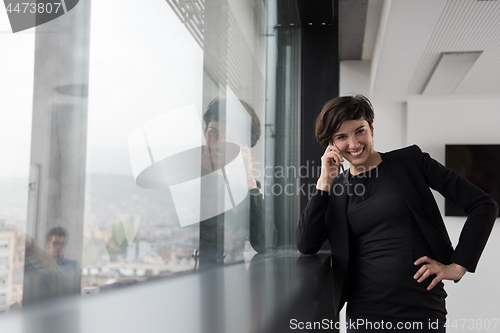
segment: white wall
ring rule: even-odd
[[[500,99],[496,100],[464,100],[442,101],[420,101],[408,102],[408,144],[416,143],[435,159],[444,164],[445,144],[500,144]],[[449,295],[447,299],[448,321],[452,323],[456,318],[461,325],[460,319],[500,319],[500,305],[497,301],[500,297],[500,284],[496,281],[500,273],[500,266],[497,255],[500,251],[500,228],[495,226],[479,263],[475,274],[467,273],[461,281],[456,284],[451,281],[445,281],[445,288]],[[455,247],[465,218],[445,217],[445,222],[452,242]],[[444,213],[444,198],[435,192],[439,207]],[[497,331],[500,327],[500,321],[497,326]]]
[[[351,60],[347,61],[340,61],[340,82],[339,89],[340,95],[353,94],[362,94],[368,97],[370,88],[370,76],[371,60]]]
[[[375,112],[374,129],[374,136],[375,148],[377,151],[384,152],[399,148],[406,145],[406,125],[407,121],[406,116],[406,103],[402,102],[390,102],[371,100]],[[365,60],[361,61],[340,61],[340,95],[353,94],[362,94],[370,99],[369,91],[370,83],[370,68],[371,60]]]

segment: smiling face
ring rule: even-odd
[[[342,123],[339,129],[332,137],[332,139],[335,144],[341,151],[344,158],[350,162],[351,166],[351,173],[356,174],[368,170],[377,165],[380,161],[380,155],[374,150],[373,143],[373,132],[374,134],[373,124],[369,124],[365,119],[358,119],[356,120],[348,120]]]

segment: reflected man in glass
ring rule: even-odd
[[[47,234],[46,249],[47,254],[56,261],[59,267],[63,273],[68,274],[73,274],[80,275],[80,269],[78,261],[65,258],[64,254],[69,236],[68,232],[65,228],[61,227],[55,227],[50,230]]]

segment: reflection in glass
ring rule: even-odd
[[[80,267],[78,261],[66,258],[64,255],[64,251],[69,240],[69,234],[67,230],[63,227],[54,227],[48,232],[46,240],[46,251],[49,256],[55,261],[63,273],[65,275],[69,277],[76,277],[76,283],[79,283],[79,277],[81,273]]]
[[[6,129],[2,132],[4,142],[17,142],[16,149],[4,151],[2,156],[24,157],[3,163],[0,193],[0,253],[0,296],[26,304],[80,290],[85,295],[153,279],[194,271],[196,260],[207,269],[212,264],[240,262],[275,246],[277,238],[272,203],[263,193],[271,177],[265,176],[266,154],[271,166],[274,138],[264,131],[266,123],[276,125],[275,112],[277,105],[266,104],[267,56],[267,39],[273,35],[273,27],[266,27],[267,10],[263,1],[181,1],[149,2],[138,11],[136,2],[111,0],[92,7],[89,2],[81,3],[68,14],[37,28],[36,40],[28,35],[17,36],[35,45],[23,52],[32,56],[21,59],[24,64],[35,63],[34,69],[9,59],[28,84],[34,75],[34,82],[25,86],[12,82],[24,94],[2,95],[0,103],[8,111],[8,123],[15,123],[12,114],[23,114],[24,129],[16,128],[23,138]],[[66,276],[77,276],[82,282],[64,282]],[[22,292],[23,272],[27,282]],[[121,14],[110,16],[118,7]],[[13,46],[2,39],[2,46]]]
[[[48,253],[46,253],[38,246],[34,240],[27,236],[26,241],[25,263],[24,268],[23,307],[31,306],[48,299],[69,294],[79,294],[80,288],[80,274],[79,267],[73,261],[73,265],[65,265],[64,262],[54,260],[53,254],[58,257],[61,255],[55,253],[63,246],[57,245],[48,245]],[[56,236],[57,240],[53,242],[59,242],[59,236]]]
[[[265,238],[266,228],[263,212],[264,200],[260,191],[261,183],[254,178],[253,159],[250,149],[256,145],[260,137],[260,121],[253,108],[243,100],[234,99],[213,99],[203,117],[205,124],[205,134],[207,145],[202,158],[202,170],[214,170],[203,184],[202,192],[210,193],[219,188],[217,182],[225,183],[233,207],[223,215],[202,221],[200,228],[200,268],[205,268],[218,263],[227,258],[231,261],[243,260],[244,253],[250,251],[264,252],[266,248]],[[229,164],[225,167],[221,167],[230,157],[230,152],[227,148],[229,142],[235,142],[241,156],[240,163],[236,166]],[[201,207],[209,207],[217,205],[216,201],[208,196]],[[240,196],[241,200],[235,201],[236,196]],[[271,226],[268,231],[274,232]],[[233,186],[239,183],[239,187]]]
[[[264,183],[264,140],[252,139],[252,118],[244,105],[249,104],[258,118],[264,119],[265,57],[265,10],[262,2],[243,1],[179,2],[175,1],[148,3],[138,16],[136,4],[113,0],[92,9],[89,88],[89,105],[85,207],[85,223],[82,270],[84,294],[119,286],[130,280],[139,281],[193,270],[199,255],[191,255],[195,251],[203,255],[201,223],[217,217],[215,246],[220,254],[219,261],[228,263],[243,260],[245,253],[254,254],[252,231],[256,235],[264,232],[252,219],[262,221],[263,208],[257,209],[258,214],[251,214],[251,200],[258,198],[263,207],[263,197],[258,188]],[[210,132],[203,116],[213,100],[224,101],[224,121],[212,122]],[[110,17],[104,13],[119,7],[123,15]],[[272,236],[265,245],[272,248]],[[259,241],[263,244],[267,240],[264,234]],[[251,191],[261,196],[250,197]],[[257,124],[257,133],[261,131],[261,124]],[[127,17],[135,17],[132,23]]]

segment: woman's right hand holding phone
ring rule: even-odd
[[[342,162],[344,162],[344,158],[342,157],[340,149],[336,146],[335,146],[331,140],[329,145],[326,149],[325,152],[321,158],[321,173],[320,177],[317,182],[317,189],[325,191],[329,191],[333,182],[335,178],[339,176]]]

